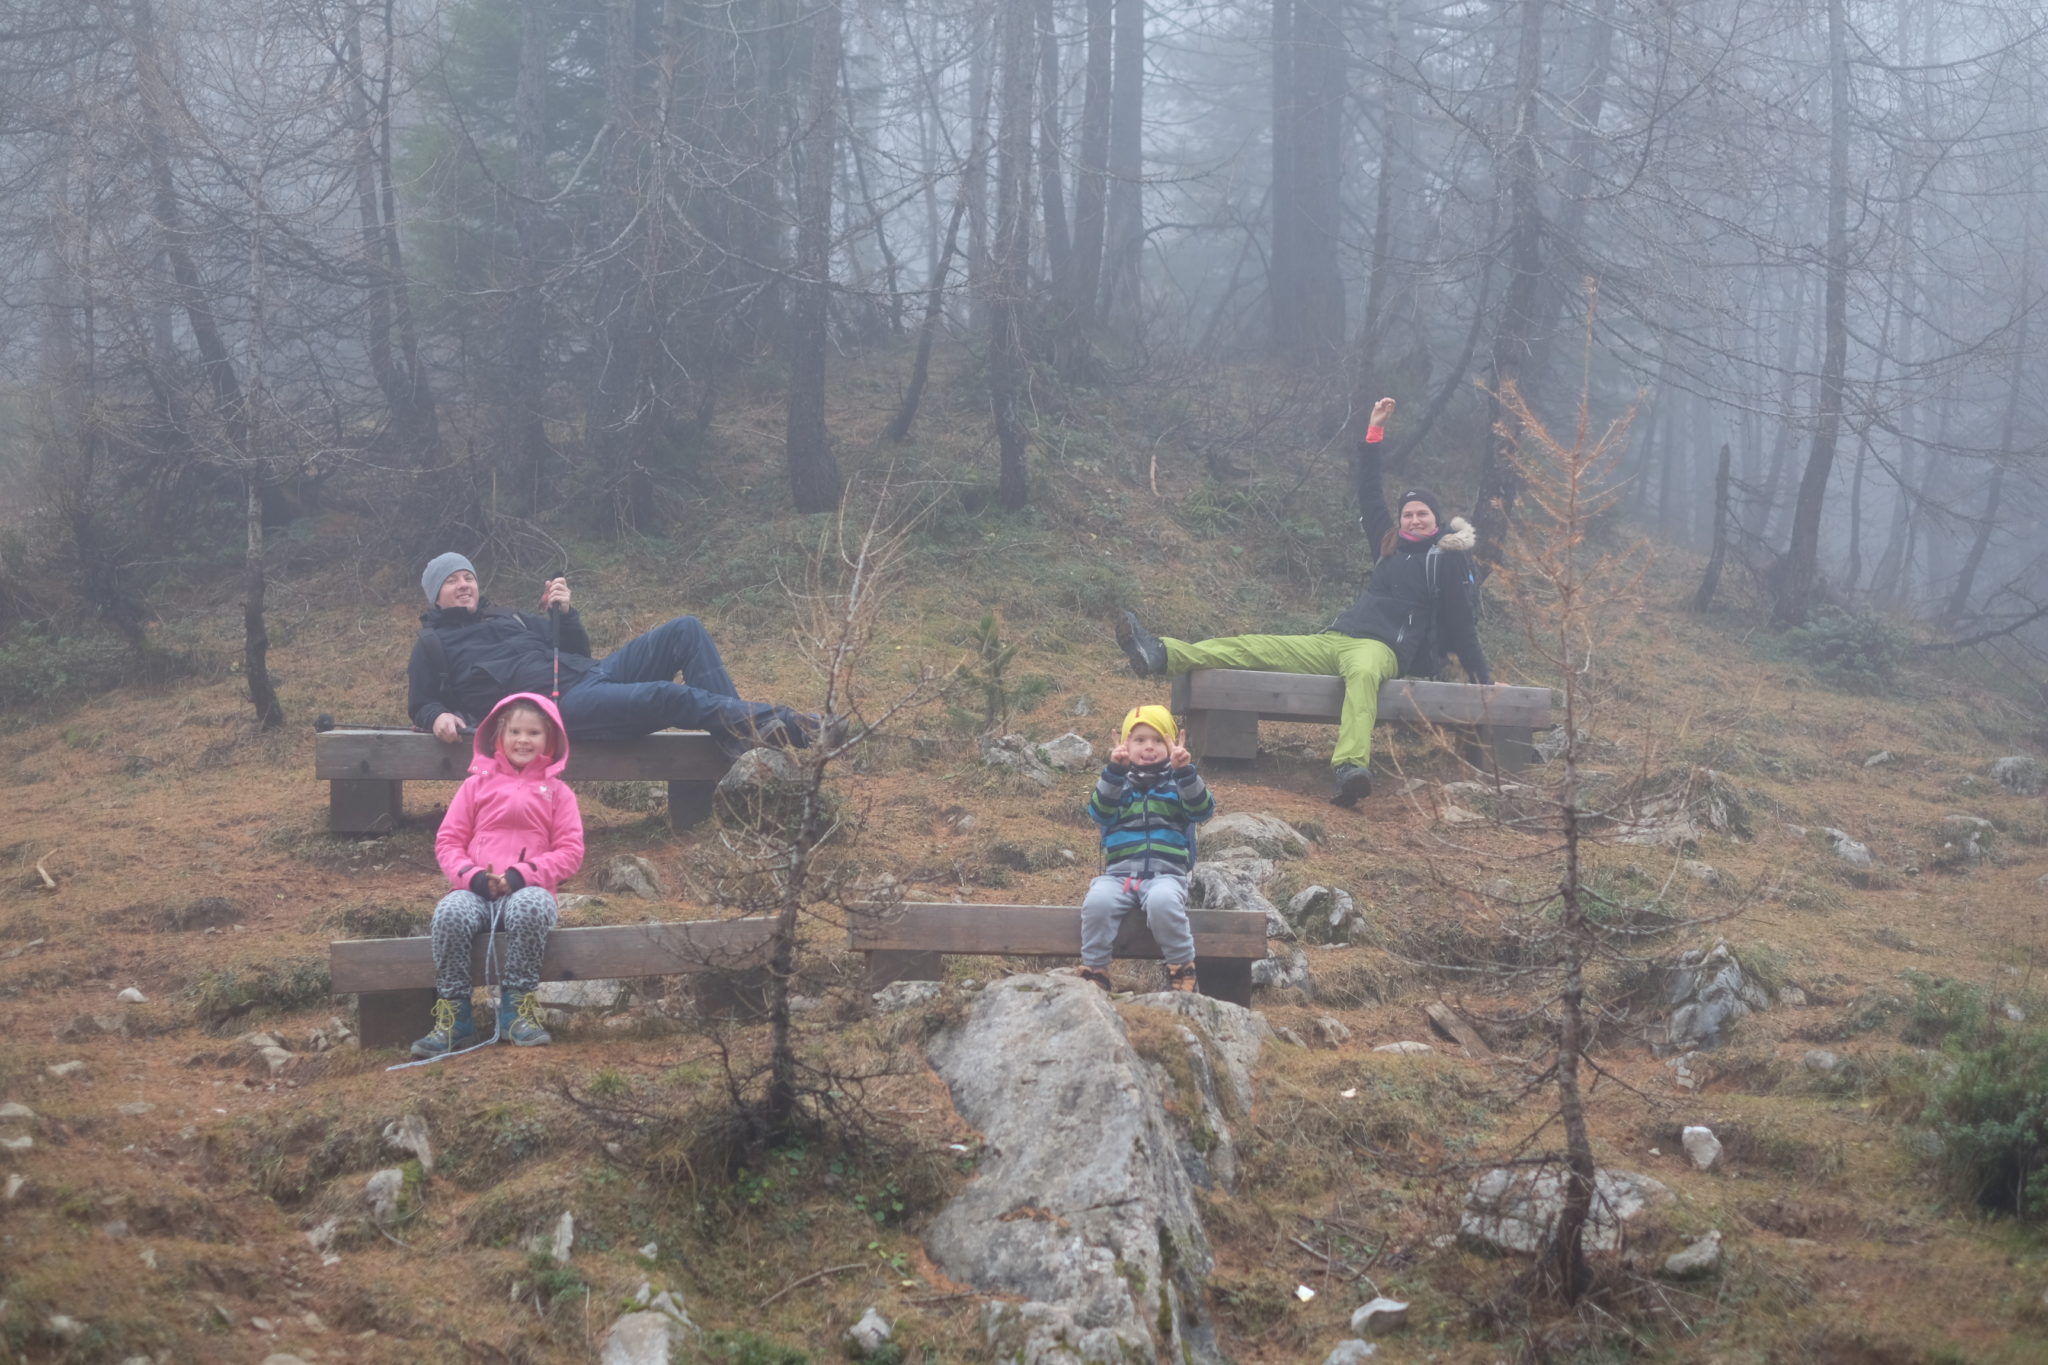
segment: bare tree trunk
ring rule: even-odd
[[[1281,352],[1304,358],[1327,359],[1339,352],[1345,340],[1344,289],[1336,252],[1342,229],[1340,198],[1344,87],[1344,50],[1338,6],[1333,0],[1274,0],[1274,188],[1270,299],[1275,342]]]
[[[1821,521],[1842,418],[1847,344],[1847,276],[1849,266],[1847,224],[1849,116],[1845,0],[1828,0],[1828,40],[1831,106],[1824,317],[1824,346],[1816,429],[1799,489],[1790,543],[1777,580],[1772,622],[1782,628],[1806,622],[1817,576]]]
[[[512,208],[517,245],[517,280],[508,316],[506,401],[514,465],[530,479],[530,505],[537,509],[542,502],[550,451],[545,426],[544,314],[542,248],[543,217],[539,201],[546,197],[546,120],[545,97],[549,0],[522,0],[518,73],[514,93],[515,185],[518,197]]]
[[[830,445],[825,416],[827,325],[831,286],[832,192],[841,34],[840,0],[822,0],[813,21],[811,86],[801,149],[797,270],[800,280],[793,315],[793,353],[786,428],[786,451],[793,507],[800,512],[826,512],[838,506],[843,481]]]
[[[1985,506],[1969,550],[1947,603],[1949,621],[1951,626],[1966,614],[1977,574],[1986,555],[2000,508],[2005,467],[2002,463],[1994,467],[1987,493]]]
[[[1098,315],[1104,324],[1127,336],[1135,333],[1140,319],[1140,284],[1144,229],[1142,195],[1146,0],[1114,0],[1113,71],[1109,132],[1108,168],[1111,179],[1108,201],[1104,267]]]
[[[968,137],[972,146],[992,146],[989,122],[993,98],[997,11],[1003,7],[998,0],[989,0],[973,9],[968,88],[971,124]],[[989,289],[988,170],[986,161],[969,158],[964,183],[969,208],[968,279],[966,323],[977,327],[985,321],[986,295]]]
[[[1032,82],[1031,10],[1020,3],[1004,7],[999,23],[998,57],[1000,65],[996,245],[991,265],[989,369],[992,413],[1000,450],[998,501],[1006,510],[1019,510],[1028,504],[1029,490],[1026,462],[1027,439],[1019,407],[1023,397],[1027,365],[1023,339],[1024,315],[1026,184],[1029,173]]]
[[[1053,0],[1039,0],[1036,11],[1039,33],[1039,177],[1041,206],[1045,227],[1046,258],[1054,297],[1062,305],[1071,291],[1072,247],[1066,215],[1062,168],[1062,131],[1060,121],[1060,71],[1058,34]]]
[[[1540,105],[1541,49],[1544,0],[1523,0],[1510,114],[1511,126],[1499,169],[1509,210],[1506,244],[1509,275],[1492,349],[1490,423],[1494,435],[1485,448],[1474,516],[1482,571],[1500,561],[1521,482],[1513,458],[1518,431],[1513,407],[1501,397],[1510,390],[1518,391],[1538,330],[1537,312],[1545,275],[1543,220],[1538,195],[1536,136]]]
[[[1714,488],[1712,549],[1708,565],[1692,605],[1695,612],[1705,613],[1711,609],[1723,568],[1726,554],[1731,480],[1731,454],[1729,445],[1724,443],[1720,449]]]
[[[956,251],[960,228],[967,206],[967,197],[963,191],[957,198],[941,252],[929,288],[912,371],[901,402],[883,434],[882,440],[893,442],[906,441],[916,418],[928,377],[930,356],[944,306],[946,279]]]
[[[1103,261],[1110,125],[1113,0],[1087,0],[1086,58],[1078,166],[1076,171],[1073,258],[1067,309],[1085,333],[1092,331]]]
[[[1404,154],[1405,119],[1398,105],[1404,96],[1399,83],[1389,76],[1381,82],[1382,97],[1381,124],[1383,135],[1376,177],[1369,271],[1363,321],[1358,335],[1354,388],[1339,441],[1355,453],[1363,449],[1361,444],[1372,403],[1382,394],[1379,353],[1393,271],[1393,213],[1396,196],[1398,159]],[[1386,34],[1378,50],[1379,61],[1390,72],[1398,58],[1402,25],[1400,0],[1388,0]]]

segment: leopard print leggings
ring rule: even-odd
[[[474,943],[478,936],[486,933],[495,915],[501,962],[499,981],[516,995],[532,991],[538,986],[547,937],[559,918],[555,897],[540,887],[527,886],[495,901],[488,901],[467,889],[452,891],[437,904],[431,927],[438,996],[450,999],[469,998]]]

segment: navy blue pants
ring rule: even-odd
[[[710,634],[695,617],[679,617],[645,633],[600,660],[594,670],[564,692],[557,705],[572,740],[625,740],[666,728],[699,729],[721,736],[752,735],[773,721],[792,715],[787,707],[741,700]]]

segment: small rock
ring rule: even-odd
[[[1793,1008],[1805,1008],[1809,1002],[1807,995],[1801,988],[1791,985],[1784,985],[1778,992],[1778,1003],[1786,1007]]]
[[[32,1136],[25,1135],[0,1136],[0,1151],[13,1152],[24,1152],[30,1150],[35,1146]]]
[[[938,997],[942,991],[942,984],[936,981],[906,980],[893,983],[873,993],[872,998],[878,1012],[886,1014],[900,1012],[928,1002]]]
[[[1276,1025],[1271,1028],[1276,1038],[1293,1046],[1306,1050],[1308,1045],[1295,1031],[1284,1025]]]
[[[1383,1296],[1373,1299],[1355,1310],[1350,1319],[1350,1331],[1362,1334],[1403,1327],[1407,1324],[1408,1303]]]
[[[982,762],[989,767],[1002,770],[1044,789],[1050,789],[1057,784],[1053,772],[1039,755],[1039,746],[1019,735],[1010,734],[984,738],[981,747]]]
[[[341,1220],[337,1217],[331,1217],[326,1220],[305,1234],[307,1242],[316,1251],[322,1253],[329,1252],[339,1233]]]
[[[27,1182],[26,1177],[17,1172],[9,1174],[5,1182],[4,1193],[0,1193],[0,1201],[11,1203],[15,1201],[25,1187]]]
[[[397,1168],[387,1168],[374,1173],[366,1183],[362,1197],[369,1207],[371,1220],[379,1224],[388,1224],[398,1217],[405,1184],[404,1172]]]
[[[1212,818],[1202,826],[1200,837],[1203,856],[1227,848],[1241,846],[1249,847],[1265,858],[1306,857],[1310,850],[1309,840],[1292,825],[1276,816],[1251,812],[1233,812]]]
[[[865,1359],[877,1353],[890,1341],[892,1334],[892,1324],[871,1305],[856,1323],[845,1334],[857,1359]]]
[[[638,1254],[645,1259],[652,1260],[657,1258],[659,1250],[658,1243],[651,1241],[638,1248]]]
[[[573,980],[542,982],[535,991],[540,1004],[551,1009],[609,1011],[619,1008],[626,1000],[628,989],[622,981],[614,979],[581,979]]]
[[[1341,889],[1315,885],[1304,889],[1289,900],[1285,912],[1288,922],[1304,940],[1313,943],[1343,943],[1349,941],[1353,931],[1360,923],[1353,898]]]
[[[46,1319],[46,1327],[53,1334],[69,1339],[82,1335],[85,1329],[84,1324],[67,1315],[55,1314]]]
[[[788,998],[788,1008],[792,1014],[802,1014],[814,1012],[823,1006],[824,1002],[818,997],[793,993]]]
[[[8,1102],[0,1105],[0,1121],[23,1122],[33,1122],[38,1116],[29,1106],[16,1102]]]
[[[1718,1267],[1721,1256],[1721,1233],[1717,1230],[1711,1230],[1695,1240],[1685,1249],[1666,1258],[1663,1265],[1663,1273],[1674,1278],[1687,1278],[1711,1273]]]
[[[135,1101],[119,1105],[116,1110],[117,1114],[126,1117],[138,1117],[152,1112],[156,1106],[152,1102],[142,1101]]]
[[[154,1248],[145,1247],[138,1254],[138,1259],[148,1270],[155,1271],[159,1269],[159,1261],[157,1253]]]
[[[276,1325],[270,1318],[255,1316],[249,1319],[252,1328],[261,1332],[269,1333],[276,1331]]]
[[[1085,717],[1092,714],[1092,699],[1088,694],[1082,693],[1075,697],[1070,709],[1071,714],[1078,717]]]
[[[1045,760],[1052,768],[1062,771],[1080,771],[1090,766],[1094,755],[1093,747],[1088,740],[1078,734],[1070,732],[1046,743],[1042,748]]]
[[[1353,1338],[1341,1341],[1324,1359],[1323,1365],[1354,1365],[1358,1362],[1370,1359],[1376,1354],[1376,1346],[1360,1339]]]
[[[1866,869],[1874,866],[1874,859],[1867,845],[1856,840],[1842,830],[1825,827],[1821,832],[1832,844],[1834,853],[1840,861],[1854,868]]]
[[[1704,1126],[1686,1126],[1682,1133],[1682,1142],[1685,1150],[1695,1168],[1702,1172],[1711,1170],[1722,1154],[1722,1145],[1711,1129]]]
[[[1864,761],[1863,767],[1870,768],[1894,762],[1895,758],[1891,751],[1884,750],[1873,754]]]
[[[1990,766],[1989,771],[2006,789],[2020,795],[2038,795],[2048,788],[2048,765],[2028,755],[2014,755],[1997,759]]]
[[[434,1168],[435,1158],[426,1122],[419,1114],[407,1113],[384,1127],[381,1138],[391,1149],[414,1156],[418,1160],[423,1174],[432,1175]]]
[[[1699,1071],[1699,1054],[1695,1051],[1689,1051],[1681,1055],[1667,1060],[1666,1064],[1673,1072],[1673,1080],[1681,1088],[1687,1090],[1697,1090],[1703,1081]]]
[[[254,1052],[267,1047],[283,1047],[281,1039],[272,1033],[264,1032],[251,1032],[239,1036],[234,1040],[238,1045],[245,1046]]]
[[[2000,1011],[2009,1022],[2016,1024],[2023,1024],[2027,1022],[2028,1016],[2022,1007],[2010,1000],[2000,1002]]]
[[[1373,1052],[1406,1055],[1434,1055],[1435,1049],[1426,1043],[1410,1040],[1403,1040],[1373,1047]]]
[[[116,1000],[122,1003],[140,1004],[147,1003],[147,997],[138,989],[131,986],[120,991],[117,995]]]
[[[1312,1023],[1312,1029],[1319,1045],[1335,1049],[1352,1038],[1352,1030],[1341,1022],[1331,1016],[1317,1016]]]
[[[627,1313],[616,1320],[606,1335],[599,1359],[601,1365],[669,1365],[677,1346],[684,1336],[684,1329],[668,1314],[650,1311]]]
[[[1723,885],[1726,879],[1719,870],[1704,862],[1695,860],[1681,860],[1681,869],[1703,886],[1716,887]]]
[[[280,1074],[293,1065],[295,1058],[293,1054],[281,1046],[258,1048],[256,1054],[249,1064],[249,1069],[260,1074],[274,1076]]]
[[[1836,1053],[1823,1049],[1808,1050],[1801,1061],[1806,1070],[1821,1074],[1831,1074],[1841,1066],[1841,1060]]]
[[[633,895],[648,900],[666,900],[666,893],[662,878],[652,862],[636,855],[619,855],[609,861],[600,875],[598,883],[600,891]]]
[[[326,1325],[317,1313],[309,1310],[300,1314],[299,1321],[306,1330],[316,1334],[324,1334],[327,1330]]]
[[[575,1233],[575,1219],[570,1211],[564,1210],[559,1217],[552,1236],[549,1253],[557,1264],[566,1265],[570,1259]]]
[[[1251,975],[1254,986],[1277,988],[1298,988],[1307,986],[1309,976],[1307,958],[1298,951],[1282,956],[1274,956],[1255,961],[1252,965]]]
[[[1517,901],[1521,894],[1518,887],[1511,879],[1504,877],[1495,877],[1480,886],[1480,893],[1491,899],[1502,901]]]
[[[1440,809],[1439,820],[1446,825],[1459,826],[1487,823],[1489,817],[1466,808],[1452,804],[1446,804]]]
[[[46,1068],[47,1074],[56,1079],[67,1079],[77,1075],[84,1071],[86,1065],[83,1060],[73,1060],[51,1065]]]

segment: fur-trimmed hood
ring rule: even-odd
[[[1477,540],[1476,530],[1465,518],[1453,516],[1448,521],[1447,528],[1437,539],[1437,547],[1446,551],[1461,551],[1468,552],[1475,548]]]

